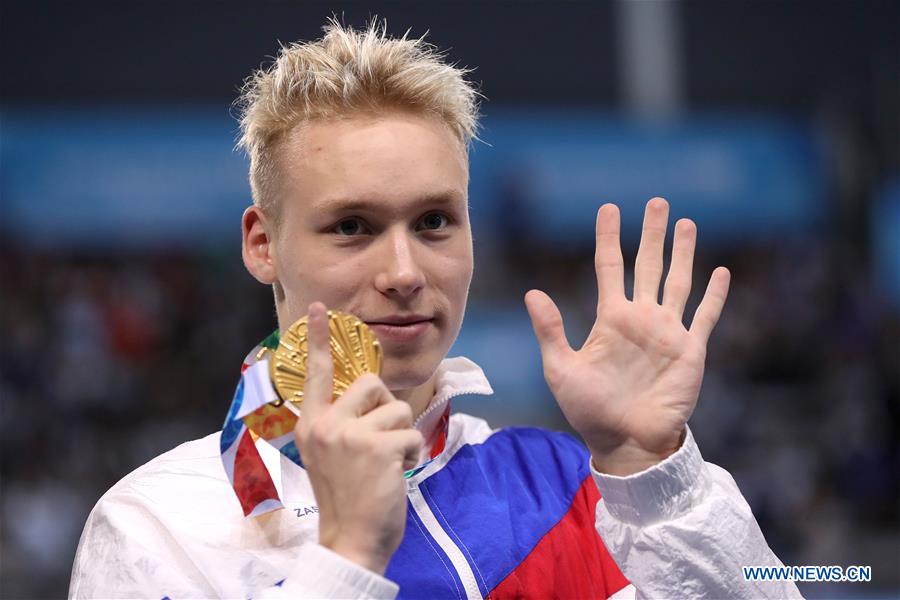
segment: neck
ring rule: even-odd
[[[391,392],[396,398],[409,404],[413,411],[413,419],[415,420],[427,407],[433,398],[435,391],[436,372],[426,382],[419,386],[412,388],[401,390],[391,390]]]

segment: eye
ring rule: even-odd
[[[346,236],[354,236],[364,234],[368,231],[363,221],[358,218],[349,218],[340,222],[333,228],[333,232],[339,235]]]
[[[449,224],[449,220],[447,216],[441,213],[435,212],[426,214],[421,220],[418,229],[429,230],[433,231],[444,229]]]

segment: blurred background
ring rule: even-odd
[[[872,565],[872,584],[800,585],[809,597],[896,598],[900,587],[900,85],[900,5],[896,2],[399,2],[358,4],[329,2],[5,2],[0,8],[0,308],[0,452],[0,597],[64,597],[78,536],[92,505],[117,479],[158,454],[221,428],[244,353],[275,327],[271,293],[245,273],[240,256],[240,214],[250,200],[246,158],[233,150],[237,134],[231,103],[243,78],[277,52],[279,42],[315,38],[331,13],[361,27],[373,13],[387,18],[390,32],[425,34],[455,62],[472,67],[486,97],[481,141],[472,148],[470,200],[476,243],[476,272],[466,321],[454,351],[481,363],[498,393],[492,398],[461,398],[456,408],[485,416],[497,425],[529,424],[566,429],[542,378],[539,354],[521,298],[528,288],[542,287],[561,305],[572,345],[580,345],[590,327],[597,297],[592,265],[594,210],[608,200],[622,207],[626,262],[633,263],[644,202],[655,195],[670,199],[673,219],[691,216],[700,228],[694,303],[713,267],[723,263],[733,270],[733,291],[711,344],[703,391],[691,424],[705,457],[732,472],[775,552],[789,565]]]

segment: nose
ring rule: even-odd
[[[419,291],[425,285],[425,276],[416,253],[416,240],[410,238],[409,232],[397,230],[384,233],[382,251],[383,255],[378,259],[382,266],[375,279],[375,286],[383,294],[399,299],[407,299]]]

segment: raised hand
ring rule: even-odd
[[[682,324],[682,316],[691,288],[693,257],[697,234],[696,225],[686,218],[676,223],[671,265],[665,284],[662,304],[657,300],[663,268],[663,249],[669,213],[668,202],[656,197],[647,204],[635,269],[633,301],[627,300],[624,290],[624,268],[620,242],[620,214],[614,204],[604,204],[597,214],[595,266],[598,286],[597,320],[582,348],[576,352],[567,342],[560,311],[546,293],[532,289],[524,298],[541,350],[545,377],[566,418],[585,440],[597,470],[615,475],[629,475],[654,465],[680,448],[686,422],[695,408],[702,380],[708,339],[720,315],[727,296],[731,273],[723,266],[715,269],[689,329]]]
[[[333,366],[329,344],[328,320],[325,305],[314,302],[309,308],[308,339],[308,373],[301,415],[295,429],[296,440],[318,504],[320,544],[372,571],[383,574],[390,558],[402,540],[406,517],[406,486],[402,473],[415,467],[423,441],[421,433],[412,428],[412,411],[410,405],[394,398],[377,375],[364,375],[357,380],[332,404]]]

